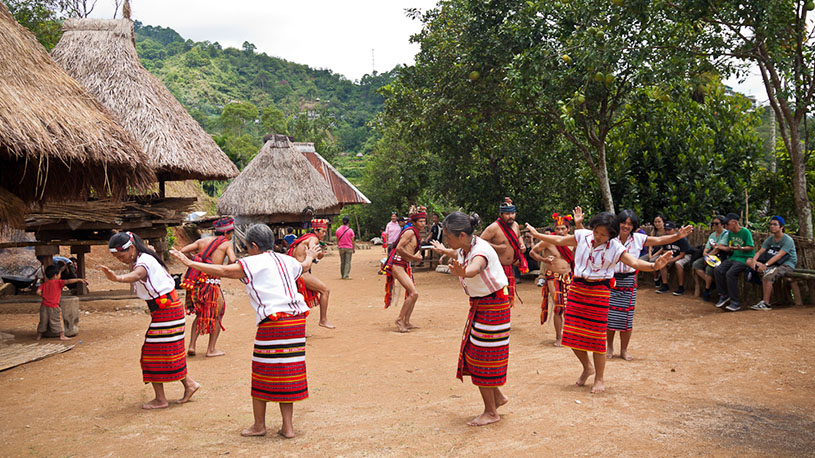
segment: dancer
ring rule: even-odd
[[[297,289],[304,297],[306,304],[310,307],[316,307],[319,303],[320,313],[319,326],[330,329],[336,329],[334,325],[328,321],[327,312],[329,301],[330,290],[320,279],[311,273],[309,268],[297,279]],[[324,255],[320,244],[327,234],[328,221],[324,219],[311,219],[312,230],[297,238],[289,247],[287,254],[301,262],[305,261],[305,254],[309,248],[315,247],[320,248],[319,254],[316,259],[322,259]]]
[[[637,270],[622,263],[618,263],[614,269],[614,283],[610,293],[608,318],[607,347],[606,358],[612,359],[614,351],[614,338],[616,330],[620,332],[620,357],[628,362],[633,359],[628,350],[632,332],[637,293]],[[684,226],[677,233],[656,237],[636,232],[639,227],[639,221],[635,212],[631,210],[624,210],[617,215],[616,224],[619,229],[618,240],[632,256],[637,257],[644,247],[659,246],[669,244],[689,235],[693,230],[692,226]]]
[[[504,202],[499,205],[499,218],[482,232],[480,238],[489,243],[497,253],[509,282],[508,289],[510,304],[514,306],[515,290],[515,279],[512,266],[518,264],[519,269],[522,274],[528,273],[529,269],[526,259],[522,254],[525,250],[525,246],[520,238],[520,229],[516,220],[517,210],[510,197],[505,197]]]
[[[293,426],[293,402],[306,399],[308,394],[305,360],[305,320],[309,310],[302,295],[292,287],[298,278],[308,270],[313,260],[322,253],[318,245],[311,245],[305,248],[303,261],[299,262],[292,257],[274,252],[274,235],[267,225],[256,224],[249,227],[246,232],[246,245],[249,256],[229,265],[219,265],[194,262],[177,250],[171,250],[171,254],[187,266],[218,277],[239,279],[245,283],[250,302],[256,313],[257,330],[252,361],[252,373],[251,394],[253,401],[254,424],[241,432],[241,436],[260,436],[266,434],[265,414],[267,402],[279,402],[282,419],[282,428],[277,433],[286,438],[292,438],[295,434]]]
[[[419,327],[412,324],[410,320],[413,310],[418,299],[418,293],[412,276],[411,261],[422,261],[422,256],[417,254],[420,248],[420,232],[426,226],[426,207],[419,207],[410,216],[411,223],[407,224],[397,237],[393,244],[394,248],[390,253],[383,269],[386,275],[385,294],[385,309],[392,305],[394,281],[398,281],[405,290],[405,299],[397,319],[395,323],[399,332],[404,333]]]
[[[222,293],[220,279],[190,268],[185,274],[180,286],[187,290],[185,305],[188,313],[197,315],[192,326],[192,333],[189,344],[188,355],[193,357],[196,353],[196,345],[199,334],[203,335],[210,334],[206,357],[224,356],[225,352],[216,349],[216,345],[220,332],[225,329],[222,323],[222,319],[225,312],[225,299]],[[198,262],[210,263],[221,265],[226,257],[230,264],[236,262],[236,256],[231,242],[234,231],[234,219],[230,217],[224,217],[214,222],[215,232],[215,237],[204,237],[184,247],[179,251],[188,256],[194,255],[192,259]]]
[[[463,376],[470,375],[473,384],[478,387],[484,403],[484,412],[467,423],[472,426],[481,426],[501,421],[497,408],[507,403],[509,399],[499,390],[506,382],[508,360],[511,310],[507,290],[508,281],[496,252],[488,243],[472,233],[481,220],[477,214],[467,215],[461,212],[454,212],[446,217],[443,223],[444,239],[452,249],[447,249],[437,241],[432,241],[434,251],[456,259],[450,263],[451,273],[460,277],[460,282],[465,292],[469,296],[470,308],[461,342],[456,376],[463,381]]]
[[[186,403],[200,387],[187,373],[185,346],[185,310],[175,290],[175,282],[166,270],[166,266],[154,251],[145,245],[141,238],[130,232],[119,232],[111,237],[109,241],[110,253],[119,261],[131,267],[131,272],[124,275],[118,275],[105,265],[99,266],[109,281],[132,284],[137,296],[146,301],[151,315],[151,320],[141,352],[141,364],[144,383],[152,383],[156,398],[142,405],[143,409],[161,409],[169,406],[163,384],[179,380],[184,387],[184,395],[177,403]]]
[[[563,345],[572,348],[583,369],[576,383],[579,386],[584,386],[590,376],[594,373],[594,383],[590,393],[599,393],[605,391],[604,376],[607,329],[610,290],[616,263],[622,262],[636,269],[647,271],[657,270],[665,265],[672,256],[670,252],[663,255],[654,262],[643,261],[628,253],[616,237],[618,233],[618,225],[613,214],[606,212],[602,212],[592,218],[589,223],[590,230],[576,230],[574,235],[568,236],[541,235],[534,227],[527,223],[526,227],[534,237],[558,246],[575,246],[575,260],[574,279],[569,291],[564,319]],[[594,365],[589,357],[587,352],[592,352]]]

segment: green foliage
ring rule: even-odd
[[[29,29],[35,36],[40,43],[49,51],[55,47],[62,35],[61,25],[64,19],[57,11],[57,1],[53,0],[6,0],[4,2],[16,20],[23,26]]]

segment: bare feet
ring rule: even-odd
[[[562,340],[558,339],[553,344],[554,347],[561,347],[562,345]]]
[[[319,326],[324,327],[330,329],[334,329],[337,327],[327,321],[323,322],[321,322],[323,321],[319,322]]]
[[[595,380],[591,390],[591,394],[595,394],[604,392],[605,388],[603,380]]]
[[[417,329],[421,327],[414,325],[410,323],[406,323],[406,327],[409,329]]]
[[[633,357],[626,351],[621,351],[621,353],[620,355],[623,360],[629,361],[633,360]]]
[[[287,439],[290,439],[295,437],[294,431],[288,432],[283,432],[285,431],[281,428],[282,429],[278,430],[277,434]]]
[[[400,320],[396,320],[395,323],[398,329],[398,332],[402,333],[406,333],[410,331],[410,329]]]
[[[38,341],[41,340],[42,336],[41,335],[37,335],[36,339],[34,339]]]
[[[197,392],[201,385],[196,382],[194,385],[188,386],[185,387],[185,390],[183,398],[182,398],[176,402],[180,404],[185,403],[190,400],[190,399],[196,391]]]
[[[195,349],[191,348],[190,348],[187,353],[188,356],[195,356],[196,354],[196,353]]]
[[[207,352],[206,355],[208,357],[215,357],[225,355],[225,352],[223,351],[216,350],[212,352]]]
[[[165,401],[163,402],[159,401],[156,399],[152,400],[152,401],[142,404],[142,409],[149,410],[160,409],[167,408],[169,404]]]
[[[609,359],[613,359],[613,349],[608,349],[606,353],[606,358]]]
[[[66,336],[60,336],[60,340],[62,341],[66,341],[71,340],[71,338]]]
[[[595,373],[595,371],[593,367],[589,367],[589,368],[583,370],[582,374],[581,375],[576,383],[577,386],[584,386],[588,378]]]
[[[509,399],[507,396],[502,396],[502,398],[500,399],[496,399],[496,408],[500,407],[508,403]]]
[[[485,412],[480,415],[469,422],[468,421],[468,425],[473,426],[482,426],[497,422],[501,420],[500,416],[496,414],[492,414]]]
[[[254,425],[241,431],[241,436],[246,437],[262,436],[266,435],[267,432],[264,426],[261,430],[261,428],[256,428]]]

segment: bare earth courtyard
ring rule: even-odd
[[[815,308],[778,308],[770,312],[723,313],[695,298],[657,295],[647,283],[640,290],[631,349],[634,361],[611,360],[606,369],[607,392],[598,396],[574,385],[581,367],[569,349],[553,347],[554,335],[551,323],[539,325],[540,290],[530,280],[519,285],[520,302],[513,310],[508,381],[504,391],[510,398],[499,423],[479,428],[465,425],[483,408],[478,391],[467,378],[463,384],[455,378],[457,354],[468,305],[456,278],[430,271],[415,274],[420,295],[412,322],[422,327],[407,334],[395,333],[396,309],[383,310],[384,277],[375,274],[383,251],[377,247],[354,254],[350,281],[339,280],[339,258],[334,251],[313,269],[331,288],[330,316],[337,330],[319,328],[316,310],[308,319],[307,361],[310,398],[294,406],[295,439],[285,440],[274,434],[258,438],[240,438],[239,431],[251,424],[250,361],[255,329],[254,315],[241,282],[225,281],[227,312],[219,346],[227,356],[209,359],[202,355],[207,340],[198,339],[199,356],[188,358],[189,375],[203,386],[190,403],[158,411],[143,411],[138,407],[153,396],[152,387],[141,383],[139,352],[149,320],[143,301],[85,301],[74,350],[1,372],[3,402],[0,408],[1,456],[553,456],[557,455],[646,456],[815,456],[815,342]],[[30,343],[35,335],[38,304],[0,307],[0,331],[15,334],[14,343]],[[279,410],[270,404],[266,418],[270,432],[279,428]],[[89,274],[92,289],[110,288],[97,269]],[[94,259],[122,271],[123,266],[94,248]],[[181,383],[168,386],[169,398],[181,397]]]

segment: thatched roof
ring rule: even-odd
[[[296,150],[288,137],[281,135],[273,135],[264,145],[258,154],[229,185],[219,200],[217,208],[219,214],[229,214],[266,222],[290,222],[299,221],[305,218],[304,211],[309,207],[318,215],[331,214],[339,208],[337,199],[331,189],[323,178],[301,153]]]
[[[238,175],[238,169],[160,81],[141,65],[134,44],[133,22],[128,19],[105,20],[101,19],[69,19],[63,24],[64,34],[52,53],[54,60],[83,85],[116,116],[120,124],[140,142],[159,178],[168,181],[191,179],[207,180],[231,178]]]
[[[363,194],[335,168],[315,150],[314,143],[308,142],[294,142],[295,148],[302,153],[311,164],[323,177],[332,189],[340,205],[363,204],[370,204],[370,200]]]
[[[55,200],[84,199],[93,190],[96,195],[112,194],[117,197],[126,194],[128,188],[146,189],[156,178],[148,164],[146,155],[132,137],[117,124],[102,105],[53,61],[31,33],[17,23],[4,4],[0,4],[0,109],[0,186],[27,203]]]

